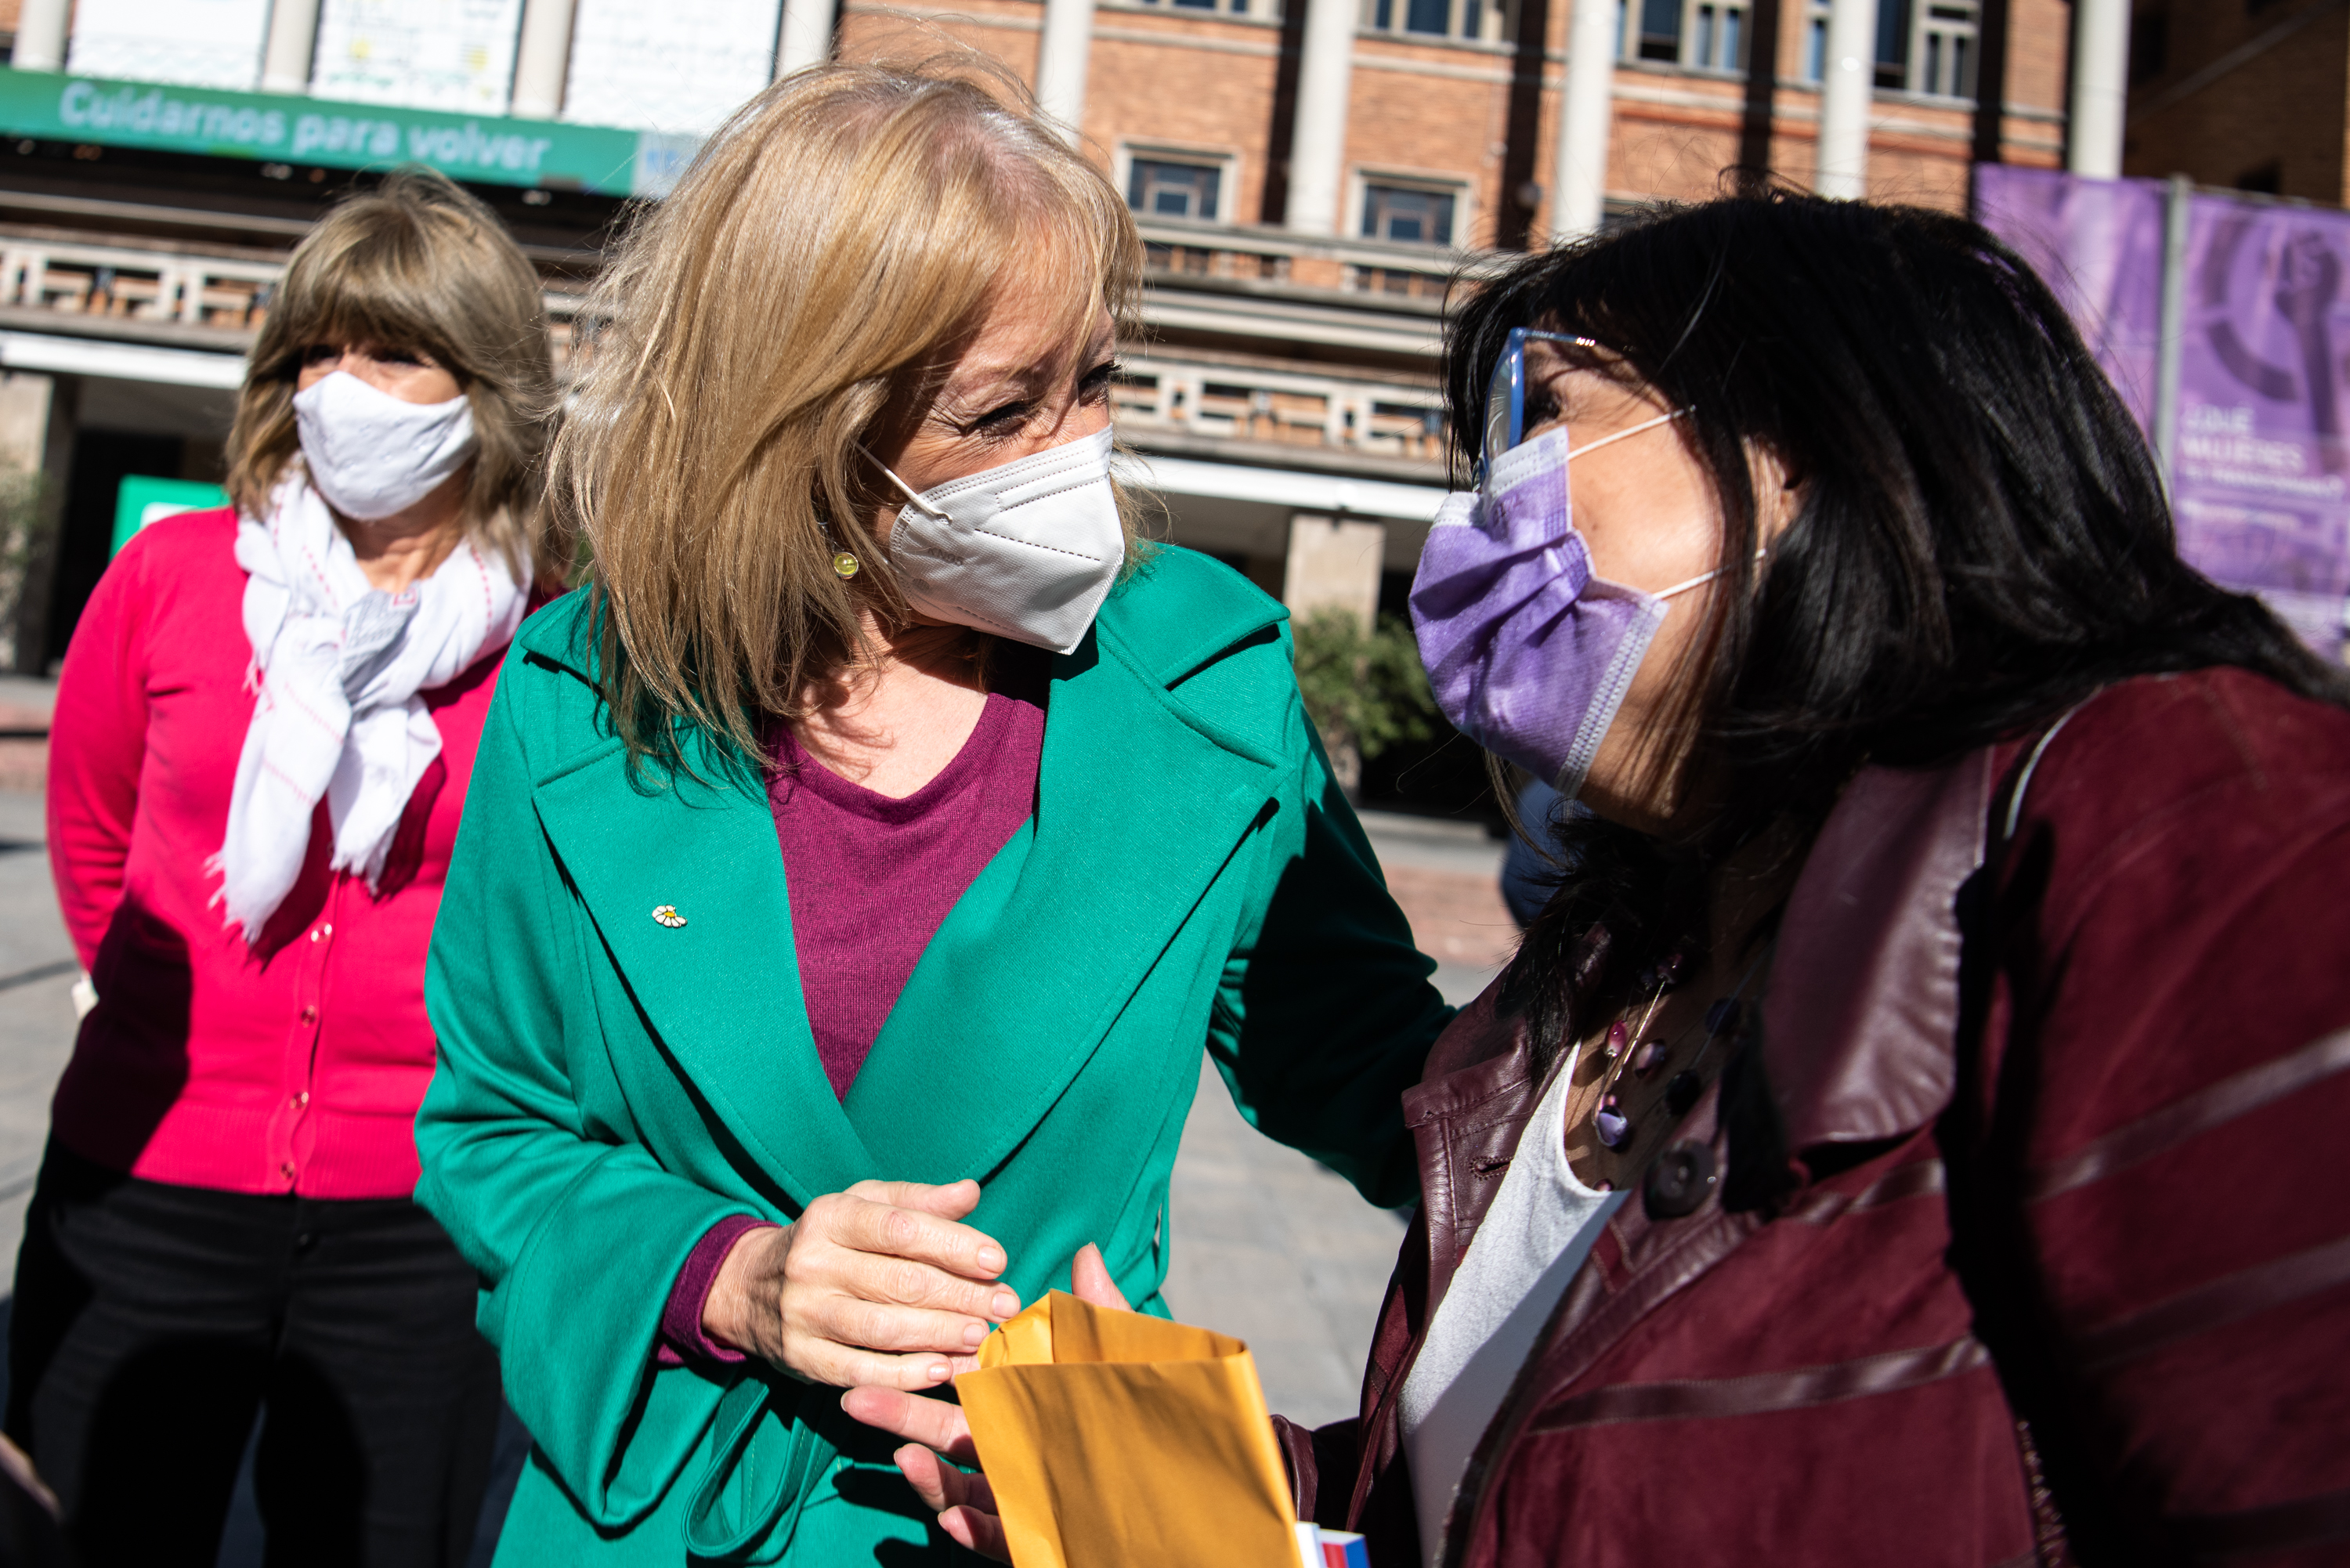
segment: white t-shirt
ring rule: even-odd
[[[1571,1056],[1538,1103],[1499,1189],[1434,1317],[1399,1400],[1404,1445],[1412,1482],[1424,1563],[1432,1563],[1465,1467],[1561,1297],[1626,1194],[1594,1192],[1573,1176],[1564,1148],[1565,1107],[1575,1064]]]

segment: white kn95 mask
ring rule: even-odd
[[[1081,643],[1124,563],[1124,537],[1110,477],[1111,431],[1105,431],[917,493],[885,464],[876,463],[907,498],[887,542],[890,563],[911,607],[923,614],[1066,655]]]
[[[463,395],[438,404],[415,404],[394,397],[339,369],[296,394],[294,403],[304,464],[313,487],[336,511],[357,521],[377,521],[392,515],[421,500],[473,456],[479,445],[468,400]]]

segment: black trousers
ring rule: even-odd
[[[213,1568],[238,1468],[258,1411],[262,1417],[254,1480],[271,1565],[459,1566],[466,1561],[487,1481],[501,1405],[495,1356],[473,1327],[475,1276],[434,1220],[407,1199],[346,1200],[245,1195],[137,1180],[94,1165],[51,1142],[26,1217],[10,1332],[6,1428],[58,1495],[83,1568]]]

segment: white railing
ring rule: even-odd
[[[1112,393],[1122,430],[1139,437],[1160,431],[1219,439],[1319,448],[1422,462],[1440,462],[1444,452],[1438,389],[1430,383],[1364,381],[1263,368],[1185,362],[1178,353],[1128,357]]]
[[[163,247],[84,244],[31,238],[0,230],[0,306],[69,317],[119,320],[127,324],[205,327],[241,336],[246,347],[266,319],[284,265],[258,259],[205,256]],[[550,289],[543,294],[559,366],[567,358],[584,295]]]
[[[1441,461],[1442,445],[1434,379],[1353,377],[1188,358],[1179,348],[1128,355],[1115,390],[1121,423],[1146,441],[1155,432],[1427,462]],[[29,311],[72,319],[76,335],[127,337],[170,340],[179,328],[210,328],[222,350],[245,349],[266,319],[283,266],[259,258],[217,257],[133,244],[87,244],[10,233],[0,226],[0,306],[19,327]],[[559,373],[567,373],[575,344],[586,348],[583,293],[549,289],[544,295]],[[1284,330],[1278,314],[1244,325],[1272,338]],[[1284,263],[1308,247],[1278,241]],[[1333,247],[1312,247],[1326,264],[1336,261]]]
[[[134,321],[251,330],[265,317],[271,291],[283,268],[265,262],[192,256],[182,253],[113,245],[93,245],[0,237],[0,305],[34,308],[66,315],[108,317]]]
[[[1440,304],[1456,277],[1482,275],[1495,265],[1492,255],[1431,245],[1409,245],[1366,240],[1305,238],[1265,226],[1189,224],[1144,220],[1138,223],[1146,247],[1146,266],[1154,276],[1193,276],[1251,283],[1273,283],[1357,295],[1396,296]]]

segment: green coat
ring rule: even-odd
[[[739,1561],[837,1565],[943,1561],[950,1552],[888,1461],[889,1444],[840,1415],[836,1395],[764,1368],[655,1366],[664,1298],[699,1237],[732,1213],[788,1220],[816,1197],[870,1178],[984,1184],[972,1222],[1003,1242],[1023,1302],[1066,1280],[1074,1251],[1096,1240],[1128,1298],[1163,1314],[1167,1186],[1205,1044],[1243,1111],[1264,1133],[1324,1160],[1386,1207],[1417,1197],[1399,1099],[1448,1016],[1301,709],[1283,609],[1226,568],[1182,549],[1159,548],[1104,607],[1095,637],[1054,664],[1035,813],[957,902],[899,996],[844,1104],[827,1085],[800,1000],[785,869],[764,790],[743,765],[705,750],[680,782],[633,780],[591,685],[582,595],[527,621],[506,663],[484,735],[425,979],[441,1060],[417,1123],[423,1173],[417,1193],[484,1277],[478,1321],[501,1355],[510,1401],[537,1441],[505,1526],[500,1564]],[[687,918],[672,929],[650,914],[668,903]]]

